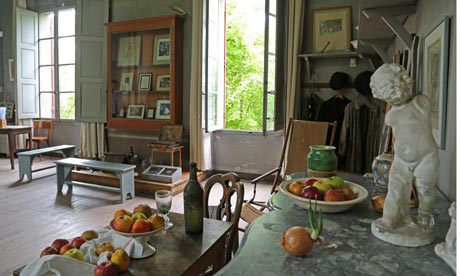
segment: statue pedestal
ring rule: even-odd
[[[374,236],[384,241],[397,245],[409,247],[418,247],[426,245],[432,243],[434,240],[434,234],[432,230],[424,230],[414,223],[409,224],[398,228],[393,229],[388,226],[384,223],[382,217],[372,222],[371,230]]]

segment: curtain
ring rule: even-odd
[[[105,134],[104,123],[81,123],[81,157],[90,159],[97,158],[101,158],[105,150]]]
[[[202,8],[204,0],[193,1],[192,14],[192,31],[191,54],[191,62],[192,66],[191,70],[190,93],[190,147],[190,160],[197,163],[197,168],[202,171],[211,169],[211,139],[210,134],[205,133],[202,124],[203,120],[202,115],[202,57],[202,46],[203,34],[202,30],[203,26],[203,12]]]

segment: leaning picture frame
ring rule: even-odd
[[[133,81],[133,77],[134,73],[132,72],[122,72],[121,74],[120,81],[120,85],[119,90],[122,91],[131,91],[132,89]]]
[[[154,46],[153,59],[152,64],[155,65],[160,65],[169,64],[170,62],[170,37],[169,33],[164,35],[156,35],[154,39]]]
[[[141,40],[141,36],[137,36],[122,37],[119,39],[118,52],[118,58],[117,62],[119,67],[124,66],[139,66],[140,54]]]
[[[129,104],[126,118],[135,119],[144,119],[145,105],[130,105]]]
[[[170,75],[157,75],[156,84],[156,90],[159,91],[170,91]]]
[[[336,7],[316,9],[312,10],[311,34],[312,52],[315,53],[320,53],[334,51],[345,51],[351,49],[352,31],[352,10],[351,6],[339,6],[341,7]]]
[[[445,147],[445,129],[446,119],[447,97],[448,64],[449,56],[449,18],[447,15],[435,28],[424,37],[423,44],[423,88],[422,93],[428,97],[430,101],[430,116],[433,136],[439,148],[444,149]]]
[[[151,84],[152,74],[150,73],[141,73],[139,74],[138,89],[140,91],[147,91],[151,90]]]
[[[171,111],[170,100],[158,100],[157,103],[156,110],[155,119],[170,119],[170,118]]]
[[[154,119],[155,117],[155,108],[149,108],[147,109],[146,118],[149,119]]]

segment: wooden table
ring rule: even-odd
[[[23,134],[28,134],[28,138],[30,142],[31,141],[32,135],[32,127],[30,126],[16,126],[10,125],[4,128],[0,128],[0,134],[7,134],[8,136],[9,153],[10,157],[11,169],[14,170],[14,151],[15,151],[13,139],[14,135]],[[29,143],[29,150],[33,149],[32,148],[32,143]]]
[[[246,232],[237,254],[217,275],[368,275],[456,275],[449,266],[434,253],[434,245],[444,241],[451,221],[447,211],[450,205],[449,201],[438,192],[433,212],[435,220],[435,239],[432,244],[420,247],[407,247],[397,246],[383,241],[375,237],[371,232],[371,222],[382,216],[372,208],[370,202],[373,192],[372,182],[360,176],[346,176],[346,180],[357,183],[368,189],[370,197],[365,201],[342,213],[330,214],[323,214],[323,231],[321,235],[326,243],[336,244],[338,248],[324,248],[315,244],[312,251],[305,257],[294,257],[282,249],[281,242],[283,232],[292,226],[309,226],[307,211],[292,203],[287,196],[279,192],[271,198],[272,207],[276,207],[271,211],[254,220]]]
[[[149,257],[142,259],[131,259],[129,270],[119,275],[135,275],[139,276],[156,275],[199,275],[211,269],[215,272],[224,265],[225,243],[227,235],[231,227],[231,223],[210,219],[204,219],[204,230],[202,235],[186,235],[184,225],[184,214],[170,213],[169,217],[174,225],[171,229],[159,232],[150,236],[149,243],[155,247],[156,253]],[[14,271],[13,275],[18,276],[23,267]]]

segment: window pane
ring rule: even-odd
[[[275,84],[276,74],[275,76],[276,70],[276,60],[275,56],[269,54],[268,57],[268,61],[267,84],[267,91],[275,91]]]
[[[54,67],[50,66],[46,66],[44,67],[40,67],[40,78],[39,76],[40,84],[40,91],[54,92],[55,91],[54,80]]]
[[[48,12],[46,13],[40,13],[39,16],[39,39],[46,38],[50,38],[54,36],[54,13],[52,12]]]
[[[53,93],[40,93],[40,117],[43,118],[55,118],[54,106],[55,100],[55,94]]]
[[[266,124],[267,122],[266,130],[269,131],[274,130],[274,126],[275,110],[275,95],[273,94],[268,94],[267,97],[267,119]]]
[[[75,63],[75,37],[69,37],[65,38],[59,38],[58,42],[59,52],[59,61],[58,59],[59,64],[64,64]]]
[[[69,9],[67,10],[63,10],[59,11],[58,16],[58,36],[60,37],[64,36],[75,35],[75,9]]]
[[[48,40],[43,40],[39,41],[39,64],[42,65],[50,65],[54,64],[54,39],[46,39]]]
[[[270,0],[269,3],[270,1],[269,6],[269,13],[271,14],[275,14],[276,16],[276,6],[277,0]]]
[[[59,90],[60,92],[67,91],[67,92],[71,91],[75,91],[75,66],[73,65],[68,65],[64,66],[59,66]]]
[[[75,119],[75,94],[73,93],[60,93],[60,98],[59,96],[60,104],[60,119],[67,119],[71,120]]]
[[[269,17],[269,47],[268,45],[270,54],[271,53],[275,53],[276,51],[276,17],[270,16]]]

